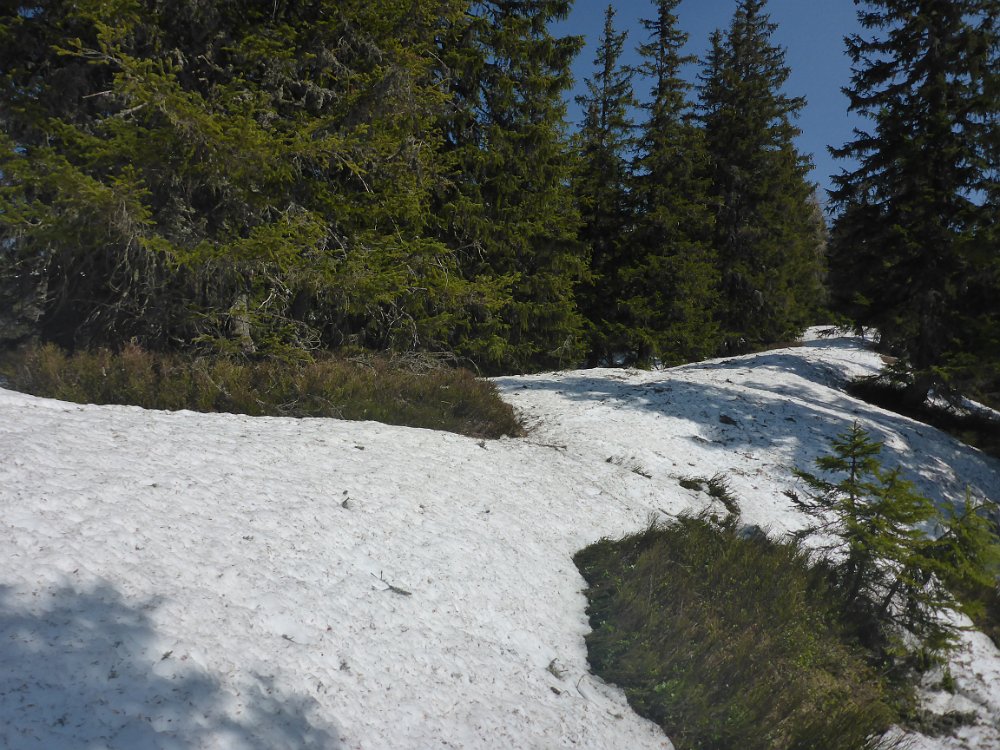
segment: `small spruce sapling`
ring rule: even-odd
[[[952,644],[958,627],[946,612],[965,609],[946,587],[971,582],[983,583],[990,575],[991,566],[1000,552],[998,540],[982,512],[984,505],[967,501],[964,511],[945,517],[901,475],[900,468],[884,469],[879,458],[883,444],[872,439],[856,422],[849,430],[832,439],[833,454],[819,458],[815,464],[826,474],[842,475],[838,482],[803,471],[794,472],[811,488],[807,496],[794,498],[795,504],[818,521],[798,533],[802,537],[822,532],[833,538],[823,549],[830,554],[828,562],[834,584],[844,595],[846,609],[857,621],[864,639],[885,649],[899,643],[899,630],[904,630],[919,638],[925,650],[938,651]],[[929,537],[919,527],[936,524],[943,530],[937,537]]]

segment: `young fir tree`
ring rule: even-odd
[[[583,320],[576,306],[574,288],[586,274],[585,248],[578,239],[580,217],[572,195],[570,150],[566,134],[564,93],[571,83],[570,63],[582,44],[577,37],[554,38],[549,29],[550,23],[567,16],[569,0],[474,0],[467,21],[455,31],[446,59],[452,72],[454,109],[444,121],[450,139],[445,149],[454,168],[452,185],[440,195],[443,237],[462,253],[465,277],[496,288],[511,288],[511,298],[496,312],[482,309],[473,324],[479,335],[472,339],[477,346],[462,350],[490,371],[522,371],[555,367],[578,362],[583,356]]]
[[[584,112],[584,119],[578,137],[579,158],[574,179],[574,188],[582,219],[581,238],[590,249],[590,276],[578,291],[581,310],[588,322],[589,344],[588,358],[591,364],[612,363],[616,354],[628,350],[627,323],[623,317],[620,277],[621,256],[632,240],[633,207],[629,189],[631,152],[634,144],[634,127],[629,110],[636,106],[632,85],[632,71],[619,63],[627,36],[626,32],[616,33],[614,26],[614,7],[610,5],[606,8],[604,29],[594,61],[594,77],[586,80],[587,95],[576,97]]]
[[[641,130],[633,191],[638,215],[634,234],[627,252],[622,254],[621,291],[629,332],[629,344],[640,360],[654,358],[670,364],[698,359],[713,353],[719,347],[719,328],[713,319],[718,297],[718,282],[714,253],[711,247],[713,218],[710,207],[707,154],[703,134],[695,123],[687,97],[690,86],[681,76],[681,67],[694,59],[680,52],[688,37],[678,28],[675,10],[680,0],[656,0],[656,17],[642,22],[650,37],[639,49],[642,60],[639,72],[652,82],[651,101],[644,105],[647,115]]]
[[[1000,4],[997,0],[863,0],[858,16],[866,32],[848,37],[847,48],[855,66],[849,89],[850,109],[868,119],[871,126],[832,154],[857,163],[834,178],[833,201],[839,213],[833,229],[831,275],[838,305],[859,324],[876,327],[884,347],[900,356],[908,370],[907,398],[914,404],[923,403],[932,387],[963,388],[979,394],[1000,390],[1000,261],[996,252],[1000,165],[997,134],[1000,105]]]
[[[374,5],[358,0],[310,3],[220,4],[192,0],[87,2],[42,3],[0,18],[0,81],[6,106],[0,112],[0,223],[6,272],[35,272],[44,288],[43,334],[64,344],[119,343],[132,339],[159,347],[211,342],[223,350],[262,353],[350,343],[382,347],[441,347],[454,319],[486,289],[462,282],[453,250],[427,236],[431,190],[443,179],[436,157],[436,119],[446,102],[436,70],[436,38],[440,24],[464,11],[459,0],[392,0]]]
[[[806,178],[811,162],[797,151],[792,140],[800,132],[792,123],[805,101],[782,93],[789,74],[783,49],[770,43],[776,26],[765,12],[765,0],[740,0],[727,33],[714,33],[700,88],[701,116],[712,164],[712,189],[716,203],[714,241],[721,273],[722,302],[719,318],[731,351],[796,335],[811,318],[822,298],[822,266],[816,214],[811,203],[813,188]]]
[[[900,628],[918,636],[925,647],[933,651],[948,646],[958,629],[944,614],[950,610],[967,610],[948,588],[949,584],[960,590],[995,582],[995,567],[1000,551],[1000,541],[982,514],[984,505],[967,502],[963,511],[944,518],[929,499],[917,493],[913,484],[902,477],[900,468],[884,469],[879,458],[883,445],[873,440],[857,423],[832,441],[833,453],[815,461],[821,471],[839,478],[834,480],[797,470],[812,492],[804,498],[794,498],[797,505],[820,522],[799,533],[801,537],[819,532],[834,540],[823,548],[833,554],[827,561],[848,612],[869,646],[883,649],[887,659],[903,657],[907,650],[900,638]],[[922,528],[937,522],[942,530],[937,536],[928,536]]]

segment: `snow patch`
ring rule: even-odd
[[[804,524],[783,490],[802,491],[790,468],[810,466],[832,437],[856,420],[887,443],[887,463],[900,463],[939,504],[962,500],[967,484],[975,492],[996,497],[998,463],[930,428],[857,401],[840,389],[846,378],[877,371],[881,362],[858,339],[812,332],[799,347],[657,371],[592,370],[496,379],[498,387],[532,427],[529,437],[482,443],[454,435],[368,423],[156,412],[129,407],[78,406],[0,390],[0,743],[14,750],[58,747],[255,749],[274,748],[670,748],[661,730],[631,712],[620,690],[589,674],[583,637],[588,631],[582,580],[571,561],[573,553],[595,540],[640,530],[648,521],[707,506],[708,498],[680,487],[681,477],[725,475],[742,505],[744,522],[782,533]],[[1000,654],[986,638],[970,632],[952,664],[958,695],[934,705],[975,707],[979,718],[955,738],[915,738],[926,748],[1000,748]]]

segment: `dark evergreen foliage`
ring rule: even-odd
[[[454,109],[447,119],[450,142],[446,145],[456,171],[451,189],[443,196],[442,221],[445,240],[460,251],[464,276],[491,289],[511,288],[511,295],[495,313],[483,309],[475,323],[492,335],[476,337],[466,349],[489,370],[524,371],[579,363],[583,352],[583,320],[575,305],[574,288],[586,274],[587,258],[578,236],[580,223],[570,184],[571,172],[563,95],[571,83],[569,65],[583,43],[576,37],[555,38],[548,26],[568,13],[569,0],[477,0],[448,59],[453,67]]]
[[[924,401],[931,386],[944,392],[958,389],[996,400],[1000,387],[1000,260],[997,250],[1000,161],[998,118],[1000,114],[1000,4],[995,0],[863,0],[858,15],[866,32],[846,40],[855,67],[849,90],[851,109],[869,119],[870,126],[833,154],[858,160],[858,166],[835,177],[832,197],[839,212],[833,234],[832,283],[839,306],[860,325],[876,326],[884,347],[903,358],[913,404]]]
[[[821,219],[812,202],[813,187],[805,180],[810,161],[796,150],[793,139],[799,132],[792,122],[804,104],[803,98],[787,96],[782,90],[789,74],[784,51],[770,42],[776,27],[765,12],[765,0],[740,0],[727,33],[715,32],[704,68],[700,93],[701,116],[712,163],[712,179],[716,205],[714,240],[722,277],[722,303],[719,317],[730,351],[791,337],[810,321],[822,299]]]
[[[615,361],[676,363],[781,340],[797,333],[822,301],[823,220],[805,177],[808,163],[791,144],[801,100],[782,93],[789,73],[762,0],[740,0],[729,31],[715,35],[700,88],[701,126],[691,114],[675,0],[655,0],[637,71],[620,65],[626,35],[615,31],[611,6],[585,97],[585,121],[573,145],[565,132],[565,96],[580,39],[555,37],[551,27],[568,13],[571,0],[334,0],[210,3],[199,0],[6,3],[0,21],[0,295],[5,342],[38,333],[67,347],[137,343],[152,349],[207,349],[241,356],[306,358],[317,348],[449,351],[494,373]],[[853,43],[859,56],[871,47],[887,60],[857,73],[855,108],[878,116],[877,132],[845,147],[843,154],[869,156],[839,183],[838,278],[853,280],[877,256],[889,282],[878,300],[868,287],[838,286],[859,322],[882,325],[884,339],[921,373],[952,381],[976,373],[981,394],[1000,387],[996,238],[996,67],[995,0],[962,0],[936,16],[934,2],[885,1],[865,17],[870,26],[901,24],[899,39]],[[938,64],[934,86],[917,87],[934,62],[901,47],[907,20],[923,12],[962,61]],[[924,100],[967,103],[952,120],[900,109]],[[631,120],[635,74],[652,84],[638,136]],[[908,154],[925,149],[940,157],[933,168]],[[938,238],[939,256],[925,264],[928,239]]]
[[[632,84],[633,72],[619,63],[628,34],[615,32],[613,5],[606,8],[604,29],[594,61],[595,70],[593,78],[586,81],[587,95],[576,98],[584,110],[584,119],[577,137],[579,160],[574,178],[574,187],[582,220],[581,237],[590,250],[590,275],[579,291],[581,310],[588,322],[588,358],[591,364],[611,364],[617,354],[628,352],[630,327],[622,306],[621,264],[633,241],[634,206],[629,187],[631,176],[631,156],[634,146],[634,127],[630,110],[636,106]]]
[[[879,458],[882,446],[856,423],[832,442],[833,453],[817,459],[817,467],[833,479],[801,471],[796,472],[812,490],[806,498],[793,498],[801,509],[818,519],[818,523],[800,532],[800,537],[820,532],[833,540],[825,550],[837,552],[828,563],[834,583],[865,645],[876,651],[887,665],[905,665],[912,647],[902,636],[904,631],[915,636],[919,647],[932,652],[949,646],[958,630],[954,620],[944,616],[949,610],[967,610],[966,603],[955,597],[955,592],[995,585],[1000,541],[983,512],[996,503],[967,500],[964,508],[945,516],[904,477],[899,468],[885,469]]]
[[[675,10],[680,0],[657,0],[655,18],[642,22],[650,38],[639,48],[643,61],[639,71],[652,82],[651,100],[644,106],[648,115],[642,127],[634,186],[634,201],[637,208],[636,229],[627,253],[622,254],[621,291],[627,322],[629,343],[641,361],[654,358],[670,365],[714,354],[720,344],[719,329],[713,318],[717,307],[718,283],[715,255],[711,246],[713,223],[709,196],[708,157],[702,132],[695,123],[687,97],[690,86],[681,77],[681,67],[693,60],[680,52],[688,37],[678,28]]]
[[[69,345],[139,341],[154,348],[208,342],[223,350],[262,353],[349,344],[378,347],[445,346],[451,322],[473,304],[487,304],[496,291],[463,280],[453,251],[427,234],[430,192],[443,177],[435,159],[435,120],[445,103],[435,62],[438,29],[465,9],[459,0],[279,3],[114,0],[76,3],[42,2],[0,18],[0,84],[3,94],[0,208],[7,274],[35,274],[44,290],[43,334]]]

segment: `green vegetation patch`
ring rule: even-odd
[[[586,641],[594,673],[622,687],[635,711],[661,725],[678,750],[815,748],[853,750],[890,747],[881,736],[896,719],[888,689],[858,646],[853,646],[837,616],[839,597],[827,588],[825,572],[812,566],[795,541],[773,541],[760,534],[741,536],[733,523],[716,524],[704,517],[682,517],[673,525],[652,527],[617,541],[605,539],[579,552],[573,559],[588,582],[589,613],[592,630]]]
[[[876,376],[856,379],[850,382],[847,389],[850,394],[867,402],[932,426],[996,458],[1000,458],[1000,422],[987,411],[960,411],[949,405],[928,401],[916,406],[908,401],[904,385],[887,376]],[[949,588],[978,627],[1000,647],[1000,561],[994,553],[994,559],[986,564],[985,571],[987,575],[976,580],[957,580],[952,576],[946,580]],[[996,511],[994,503],[991,527],[994,538],[1000,538],[1000,515]]]
[[[79,403],[125,404],[154,409],[241,413],[256,416],[329,417],[444,430],[475,437],[492,438],[524,432],[510,405],[502,401],[494,385],[465,370],[400,357],[376,356],[349,359],[329,357],[311,362],[264,361],[250,362],[218,357],[205,358],[154,353],[129,345],[118,354],[106,349],[69,355],[51,344],[7,355],[0,366],[0,370],[12,388],[35,395]]]
[[[691,476],[679,478],[679,483],[683,488],[699,492],[705,492],[714,499],[722,503],[731,517],[735,518],[739,517],[740,509],[738,501],[725,474],[720,472],[709,478]]]

